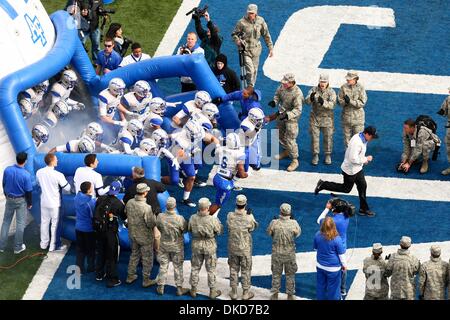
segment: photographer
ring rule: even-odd
[[[347,248],[347,231],[349,223],[349,219],[354,213],[354,207],[349,203],[344,200],[337,198],[335,198],[327,202],[326,207],[321,214],[317,220],[317,222],[320,226],[331,209],[332,213],[332,218],[335,223],[338,233],[341,238],[345,252]],[[341,274],[341,296],[346,296],[346,283],[347,273],[344,269]]]
[[[187,36],[187,40],[185,45],[181,46],[178,50],[178,55],[191,54],[203,54],[204,56],[205,52],[204,50],[197,42],[197,36],[194,32],[190,32]],[[181,77],[181,92],[185,92],[197,90],[195,85],[190,77]]]
[[[219,35],[219,30],[217,26],[211,21],[209,13],[205,11],[198,10],[193,13],[192,18],[195,22],[195,26],[196,32],[201,41],[201,46],[204,50],[205,58],[211,68],[214,68],[217,55],[219,55],[221,46],[223,41],[223,37]],[[201,23],[201,17],[204,17],[207,22],[207,30],[203,30]]]
[[[128,48],[133,41],[127,38],[122,36],[123,32],[121,23],[111,23],[109,28],[106,34],[106,38],[110,38],[114,40],[114,50],[118,53],[123,57],[125,56],[128,49]]]

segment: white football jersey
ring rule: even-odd
[[[54,111],[48,111],[46,115],[45,116],[43,121],[46,126],[50,128],[54,128],[57,124],[58,123],[58,119],[54,113],[52,112]]]
[[[183,149],[186,154],[189,155],[196,152],[200,150],[201,152],[202,145],[202,141],[205,136],[205,132],[203,130],[201,136],[195,141],[191,141],[188,130],[184,128],[176,132],[172,133],[171,137],[172,145],[170,150],[173,155],[176,155],[179,149]]]
[[[105,90],[101,91],[98,97],[99,101],[99,105],[98,109],[100,118],[102,116],[106,116],[112,119],[113,119],[117,109],[120,102],[121,96],[116,97],[111,94],[108,89],[103,89]]]
[[[203,128],[204,128],[205,132],[209,132],[212,130],[213,126],[211,122],[208,117],[201,112],[195,112],[193,113],[192,113],[189,119],[186,123],[192,121],[199,123]]]
[[[241,122],[241,123],[240,127],[238,131],[240,138],[241,145],[245,146],[249,146],[253,144],[256,141],[259,131],[257,131],[254,124],[250,121],[248,117]]]
[[[66,88],[61,82],[55,82],[52,86],[50,90],[50,91],[52,98],[52,105],[54,105],[57,101],[61,100],[65,101],[70,98],[69,97],[74,87],[70,88]]]
[[[66,143],[66,144],[55,147],[57,152],[72,153],[80,153],[78,146],[80,140],[71,140]]]
[[[152,133],[157,129],[160,128],[163,123],[163,118],[160,116],[152,112],[150,112],[147,116],[143,123],[144,129],[144,136],[147,138],[151,138]]]
[[[200,113],[202,109],[197,108],[193,99],[189,101],[185,102],[182,108],[175,116],[181,120],[181,126],[176,125],[172,120],[171,126],[174,128],[182,128],[189,119],[190,116],[195,113]]]
[[[28,100],[31,103],[32,107],[32,114],[35,114],[38,109],[43,105],[43,97],[45,93],[46,92],[42,91],[37,92],[32,88],[30,88],[20,93],[20,98]]]
[[[218,149],[219,161],[219,165],[217,173],[222,176],[228,179],[232,179],[237,173],[237,168],[238,164],[244,164],[245,160],[245,152],[243,148],[237,149],[230,149],[222,146]]]
[[[149,93],[149,96],[140,100],[136,96],[134,92],[129,92],[122,97],[120,103],[128,110],[134,113],[139,115],[138,117],[134,117],[127,115],[125,115],[127,121],[132,120],[130,119],[136,118],[140,120],[140,121],[144,121],[150,111],[149,104],[152,97],[151,93]]]
[[[124,153],[131,154],[133,149],[138,148],[139,148],[140,141],[143,140],[139,137],[134,137],[126,128],[122,128],[118,135],[118,140],[117,138],[116,146],[119,151]],[[124,146],[128,144],[128,147]]]

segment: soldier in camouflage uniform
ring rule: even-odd
[[[449,278],[448,270],[449,264],[446,262],[441,260],[441,247],[434,245],[430,247],[431,254],[430,261],[421,264],[419,271],[419,298],[425,300],[444,300],[446,288],[448,284]]]
[[[422,156],[423,160],[419,173],[423,174],[427,172],[430,154],[434,149],[438,142],[440,145],[440,140],[437,135],[433,133],[430,129],[422,125],[417,133],[417,126],[414,119],[408,119],[404,121],[403,132],[403,152],[401,158],[401,162],[398,168],[401,171],[408,172],[412,164]]]
[[[272,220],[266,232],[272,237],[272,254],[271,259],[272,279],[271,300],[277,300],[279,291],[281,287],[281,277],[284,269],[286,277],[286,292],[288,296],[288,300],[295,300],[295,275],[297,271],[295,238],[299,237],[301,233],[301,228],[295,219],[292,219],[291,212],[291,206],[284,202],[280,207],[280,217]]]
[[[449,163],[450,161],[450,95],[444,100],[444,101],[441,106],[440,111],[439,109],[438,114],[447,117],[446,131],[446,135],[445,139],[446,143],[447,157]],[[449,175],[450,173],[450,167],[440,172],[444,175]],[[450,86],[448,89],[450,94],[450,88]]]
[[[358,83],[359,77],[355,71],[349,71],[346,76],[347,83],[341,86],[338,96],[338,103],[343,107],[341,119],[343,130],[345,147],[347,148],[349,140],[356,134],[363,131],[365,122],[365,115],[364,108],[367,102],[367,95],[363,86]]]
[[[150,189],[145,183],[139,183],[136,188],[137,193],[134,199],[129,200],[126,205],[125,209],[127,216],[129,237],[131,245],[131,253],[128,268],[128,275],[125,283],[131,283],[137,279],[136,271],[138,263],[142,258],[143,287],[148,287],[156,283],[155,280],[151,280],[149,277],[153,266],[153,259],[154,229],[156,226],[156,218],[152,211],[151,206],[146,203],[146,198],[147,194]]]
[[[195,298],[197,293],[197,287],[199,280],[199,273],[204,261],[208,276],[208,285],[210,289],[210,298],[214,299],[221,295],[221,291],[215,288],[216,276],[217,252],[217,243],[215,237],[223,232],[223,227],[218,218],[209,214],[210,201],[206,198],[200,198],[198,205],[199,211],[191,217],[188,224],[188,231],[192,233],[192,246],[191,269],[191,275],[190,279],[191,289],[190,293],[193,298]]]
[[[269,57],[273,57],[273,45],[268,27],[265,21],[261,16],[257,15],[258,7],[254,4],[249,4],[247,10],[247,15],[238,21],[232,34],[233,40],[240,49],[244,47],[244,63],[246,71],[246,86],[255,86],[258,68],[262,47],[259,37],[263,36],[266,44],[269,49]],[[244,32],[243,43],[238,35],[240,32]]]
[[[237,289],[239,281],[239,271],[241,271],[241,280],[243,291],[242,300],[248,300],[254,297],[254,293],[250,291],[251,283],[252,255],[252,237],[251,233],[256,229],[257,223],[252,213],[246,209],[247,199],[244,195],[238,195],[236,199],[236,210],[233,212],[229,212],[227,217],[228,237],[228,262],[230,269],[230,284],[231,290],[229,294],[232,300],[237,300]]]
[[[385,276],[387,277],[392,276],[390,281],[391,293],[391,300],[415,300],[415,284],[416,286],[415,278],[419,271],[420,263],[418,259],[410,253],[409,249],[411,245],[411,237],[403,236],[400,241],[400,249],[395,253],[390,256],[386,269]]]
[[[284,149],[280,154],[274,157],[278,160],[283,159],[289,156],[292,160],[291,164],[288,166],[287,171],[291,172],[297,169],[299,165],[298,158],[299,155],[297,141],[296,141],[299,131],[298,124],[302,111],[302,106],[303,96],[302,92],[295,82],[295,75],[291,73],[286,73],[281,81],[281,85],[277,89],[273,99],[268,105],[274,108],[278,105],[278,112],[264,118],[266,123],[277,119],[277,127],[279,130],[279,137],[280,143]]]
[[[389,292],[389,285],[388,280],[385,274],[387,263],[381,256],[383,251],[381,243],[373,243],[372,256],[364,259],[363,266],[363,272],[366,278],[366,283],[364,300],[387,300]]]
[[[160,246],[157,258],[160,265],[159,273],[156,280],[158,285],[157,289],[157,293],[161,295],[164,293],[164,287],[166,280],[169,263],[172,262],[174,269],[174,273],[175,283],[177,288],[176,295],[180,296],[187,293],[189,290],[183,288],[184,239],[183,235],[187,230],[187,223],[183,216],[177,214],[175,210],[176,206],[176,199],[172,197],[168,197],[166,204],[166,213],[158,215],[156,222],[157,227],[161,233],[161,239]]]
[[[312,107],[310,115],[310,126],[312,157],[311,163],[316,166],[319,162],[320,142],[320,134],[322,131],[323,137],[323,147],[325,156],[324,163],[330,166],[331,162],[331,156],[333,145],[334,121],[334,109],[337,97],[335,91],[329,87],[329,76],[321,73],[318,86],[311,88],[306,97],[306,103],[311,105]]]

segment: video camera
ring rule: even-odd
[[[342,213],[347,217],[351,217],[355,215],[355,206],[349,202],[337,197],[332,199],[328,202],[331,204],[331,210],[334,211]]]
[[[98,7],[97,11],[98,15],[102,16],[106,16],[110,14],[115,14],[115,10],[113,9],[106,9],[102,7]]]
[[[192,53],[190,49],[185,45],[184,45],[180,47],[179,52],[182,54],[180,55],[190,54]]]
[[[205,5],[204,8],[202,8],[196,7],[191,10],[190,11],[186,13],[186,17],[187,16],[193,13],[193,16],[201,17],[204,16],[207,11],[208,7],[208,5]]]

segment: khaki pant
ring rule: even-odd
[[[271,261],[272,279],[272,285],[271,294],[279,293],[281,286],[281,280],[282,274],[284,269],[286,277],[286,293],[289,295],[295,295],[295,275],[298,269],[296,261],[296,257],[294,253],[293,255],[272,255]]]
[[[142,261],[142,273],[144,277],[149,277],[153,266],[153,238],[150,242],[148,239],[137,238],[135,237],[130,237],[131,245],[131,253],[129,262],[128,267],[128,275],[135,275],[139,261]]]
[[[262,47],[260,43],[258,46],[250,48],[246,48],[246,50],[244,53],[244,64],[246,71],[246,77],[247,85],[250,86],[254,86],[256,82],[257,74],[259,65],[259,61],[262,49]]]
[[[299,156],[297,141],[296,140],[299,132],[298,121],[277,121],[277,127],[279,130],[279,137],[280,143],[285,150],[288,151],[290,158],[297,159]]]
[[[199,280],[199,273],[204,261],[205,262],[206,272],[207,270],[208,284],[209,288],[212,289],[215,287],[216,277],[216,270],[217,258],[216,254],[208,254],[198,253],[192,252],[191,263],[191,272],[190,281],[191,287],[197,287]]]
[[[166,281],[169,263],[172,262],[174,269],[174,275],[175,283],[177,287],[182,287],[183,283],[183,269],[184,255],[184,251],[176,252],[166,252],[162,249],[158,254],[157,258],[160,265],[159,272],[157,278],[157,285],[165,285]]]
[[[313,154],[319,154],[320,152],[320,133],[322,133],[323,137],[323,150],[325,154],[330,154],[332,153],[333,145],[333,140],[334,128],[332,127],[320,127],[312,125],[310,126],[311,142],[311,149]]]
[[[230,268],[230,287],[237,287],[239,282],[239,272],[241,272],[241,277],[242,289],[246,290],[250,289],[251,285],[251,279],[252,259],[251,255],[247,256],[243,256],[229,255],[228,260],[228,264]]]
[[[355,125],[343,123],[344,144],[347,149],[348,143],[353,136],[354,135],[364,130],[364,124],[357,124]]]

